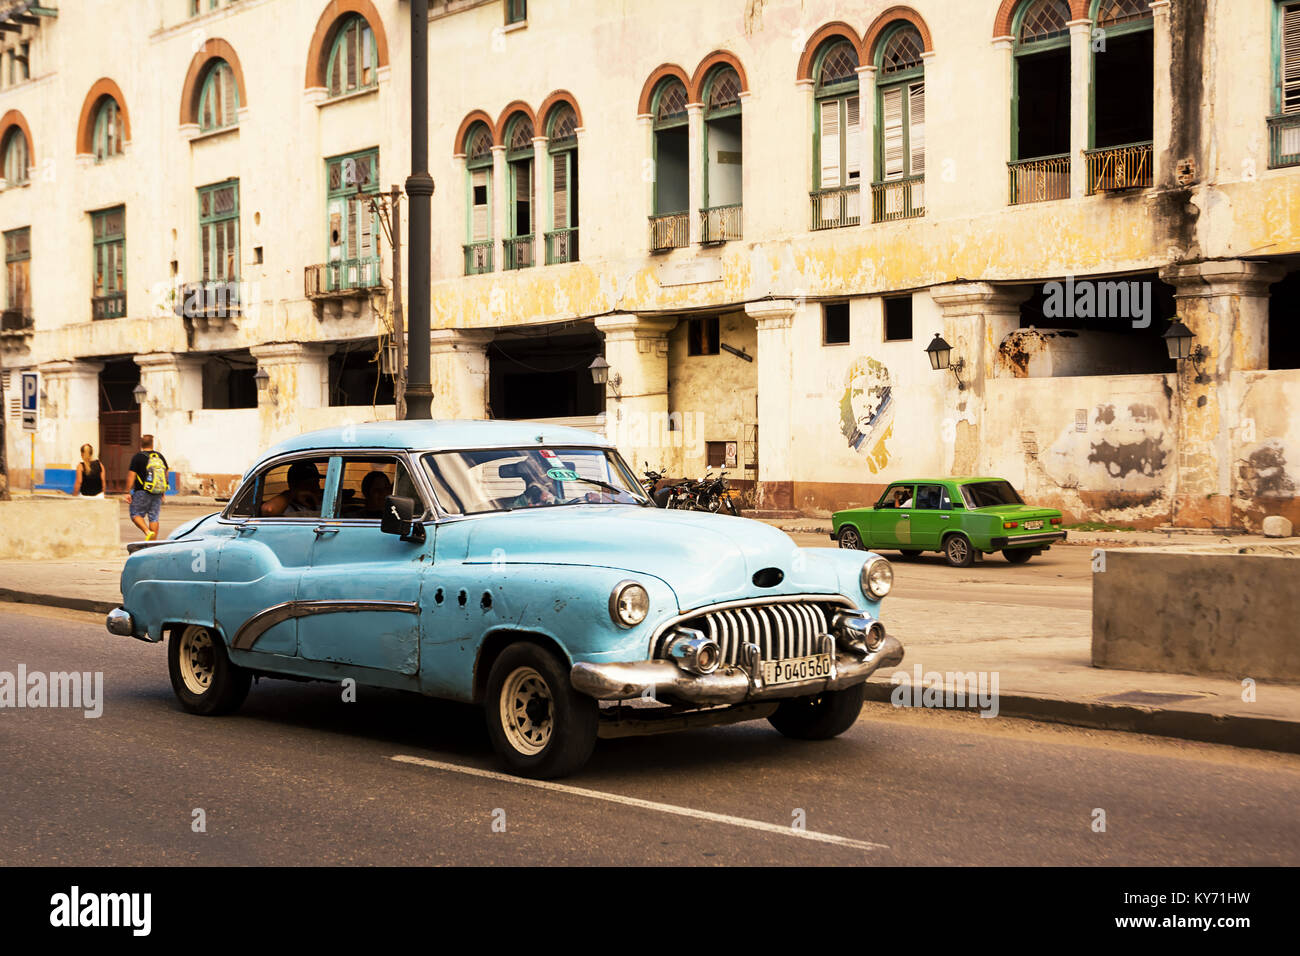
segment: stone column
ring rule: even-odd
[[[262,447],[302,430],[299,420],[299,410],[306,408],[320,408],[328,405],[328,351],[324,347],[289,342],[251,346],[250,351],[257,360],[259,368],[266,370],[270,378],[266,389],[259,392],[259,403]]]
[[[958,387],[958,378],[950,371],[930,373],[944,376],[945,410],[955,423],[951,469],[953,474],[973,474],[981,471],[978,458],[986,379],[1009,376],[1009,371],[999,361],[999,347],[1006,336],[1020,326],[1019,306],[1030,294],[1031,289],[998,287],[984,282],[946,284],[932,288],[929,292],[943,314],[942,336],[952,347],[951,364],[963,363],[958,375],[965,388]]]
[[[1087,166],[1085,152],[1090,146],[1088,139],[1089,132],[1092,22],[1086,18],[1069,21],[1070,44],[1070,139],[1068,152],[1070,160],[1069,188],[1071,199],[1085,196],[1087,185]]]
[[[604,336],[606,361],[609,365],[609,381],[606,387],[606,435],[613,439],[628,462],[636,468],[644,460],[658,462],[670,440],[668,433],[668,332],[678,323],[675,317],[651,317],[618,313],[594,318],[596,327]]]
[[[533,265],[543,265],[546,261],[545,257],[546,251],[545,233],[553,221],[551,209],[552,196],[547,147],[548,139],[544,136],[537,136],[532,140],[534,151],[532,229],[534,237],[533,250]]]
[[[1177,158],[1168,155],[1172,140],[1172,91],[1170,83],[1172,58],[1172,46],[1170,26],[1170,0],[1153,0],[1149,4],[1153,14],[1153,122],[1152,181],[1158,188],[1165,182],[1171,171],[1167,166]]]
[[[1177,436],[1176,481],[1171,521],[1175,526],[1225,528],[1233,525],[1232,504],[1233,430],[1240,424],[1232,401],[1231,374],[1268,368],[1268,285],[1283,278],[1282,267],[1238,260],[1193,263],[1168,267],[1161,272],[1161,278],[1175,287],[1178,318],[1193,332],[1192,348],[1203,350],[1181,363],[1175,377]]]
[[[872,184],[875,173],[875,97],[876,69],[873,64],[857,68],[859,88],[859,190],[860,227],[871,228],[873,220],[873,209]],[[844,185],[848,185],[846,169]]]
[[[509,190],[509,181],[505,156],[506,150],[503,145],[493,145],[491,149],[493,162],[492,171],[492,187],[490,191],[493,246],[493,271],[500,271],[505,268],[504,241],[507,234],[506,227],[510,203]]]
[[[147,392],[140,406],[142,434],[155,434],[160,445],[164,442],[167,428],[189,423],[176,420],[182,413],[203,408],[202,383],[202,360],[173,353],[149,353],[134,356],[134,361],[140,369],[140,383]]]
[[[494,329],[436,329],[431,332],[431,380],[433,388],[433,418],[488,419],[489,386],[489,368],[487,349],[494,336]]]
[[[791,404],[792,369],[791,330],[797,305],[791,298],[746,303],[745,313],[756,322],[757,332],[758,392],[758,447],[757,502],[760,510],[779,511],[794,511],[793,488],[793,470],[790,455],[790,442],[792,427]]]
[[[93,446],[96,458],[100,456],[98,421],[99,407],[99,374],[105,366],[101,362],[74,361],[51,361],[39,366],[41,386],[46,395],[37,440],[41,446],[41,458],[46,461],[67,463],[74,467],[80,456],[79,447],[87,442]],[[12,374],[13,388],[5,397],[10,398],[18,393],[19,369]],[[27,468],[27,459],[25,455],[21,462],[9,461],[11,472],[18,473],[17,465]],[[17,421],[9,424],[12,433],[23,434]]]
[[[687,212],[688,216],[689,242],[693,246],[700,242],[702,233],[700,218],[700,211],[704,202],[704,177],[707,173],[703,159],[704,132],[703,127],[703,108],[701,103],[691,103],[687,105],[688,121],[688,183],[689,199]]]

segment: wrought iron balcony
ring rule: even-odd
[[[924,175],[894,180],[872,183],[872,219],[874,223],[920,217],[924,215]]]
[[[649,217],[650,231],[650,252],[658,252],[689,246],[689,213],[681,212]]]
[[[1010,182],[1010,204],[1023,204],[1068,198],[1070,194],[1070,156],[1066,154],[1057,155],[1008,163]]]
[[[704,245],[742,239],[742,204],[737,203],[700,209],[701,241]]]
[[[1270,116],[1267,120],[1269,135],[1269,168],[1276,168],[1300,165],[1300,112]]]
[[[812,216],[812,229],[817,230],[857,225],[861,222],[860,207],[860,187],[856,184],[830,189],[815,190],[810,193]]]
[[[1097,193],[1150,187],[1153,181],[1152,162],[1153,147],[1151,142],[1084,151],[1087,167],[1087,193],[1091,195]]]
[[[125,291],[92,297],[92,320],[98,320],[119,318],[125,316],[126,312],[125,304],[126,300]]]
[[[493,240],[486,240],[463,245],[465,260],[465,275],[476,275],[489,273],[493,272]]]
[[[378,256],[365,258],[347,259],[307,266],[304,275],[306,297],[311,298],[363,294],[382,286],[381,261]]]
[[[578,243],[579,235],[577,227],[552,231],[545,234],[546,248],[546,261],[547,265],[579,261],[579,247]]]
[[[240,283],[236,280],[224,281],[187,283],[181,286],[174,307],[175,315],[187,317],[216,318],[234,317],[242,314],[240,296]]]
[[[513,270],[531,267],[535,265],[534,244],[534,235],[508,237],[503,242],[503,265],[506,270]]]
[[[0,313],[0,331],[9,332],[29,331],[34,328],[33,316],[29,308],[9,308]]]

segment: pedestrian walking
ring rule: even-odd
[[[93,446],[88,443],[82,445],[80,451],[81,459],[77,466],[73,492],[74,496],[100,498],[104,497],[103,467],[101,462],[95,459],[93,455]]]
[[[129,504],[129,514],[133,523],[144,532],[146,542],[157,537],[162,499],[167,489],[168,466],[165,457],[154,449],[154,439],[152,435],[141,435],[140,449],[132,458],[129,464],[126,497]]]

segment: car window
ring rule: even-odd
[[[994,506],[1023,504],[1024,502],[1009,482],[1002,480],[995,481],[975,482],[961,486],[961,490],[968,506],[973,509]]]
[[[238,518],[300,518],[320,517],[324,478],[327,472],[329,456],[313,456],[281,462],[262,470],[245,484],[234,500],[228,515]]]
[[[928,510],[941,510],[946,506],[943,486],[935,484],[917,486],[914,508]]]
[[[914,507],[913,500],[913,486],[906,484],[890,486],[877,504],[877,508],[909,508]]]
[[[341,519],[378,519],[382,517],[385,500],[389,495],[410,498],[416,501],[416,514],[425,512],[421,496],[406,467],[398,458],[387,456],[344,456],[342,460],[337,495],[328,514]]]

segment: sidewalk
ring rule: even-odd
[[[904,664],[879,675],[868,684],[868,700],[886,702],[904,690],[891,680],[897,672],[906,685],[936,683],[948,690],[967,673],[997,679],[997,715],[1265,749],[1300,752],[1300,684],[1258,683],[1254,702],[1243,701],[1243,685],[1239,680],[1093,668],[1091,664],[1091,586],[1085,576],[1088,554],[1068,548],[1079,567],[1073,580],[1050,574],[1052,585],[1036,592],[1013,579],[1003,586],[979,577],[956,579],[937,588],[931,582],[903,589],[886,600],[888,626],[905,644]],[[125,554],[117,560],[0,561],[0,601],[38,604],[104,613],[120,604],[119,579]],[[1204,536],[1190,536],[1189,546],[1210,543]],[[936,565],[932,572],[947,583],[947,570]],[[965,709],[977,709],[977,701],[968,700]],[[918,690],[916,703],[928,703]]]

